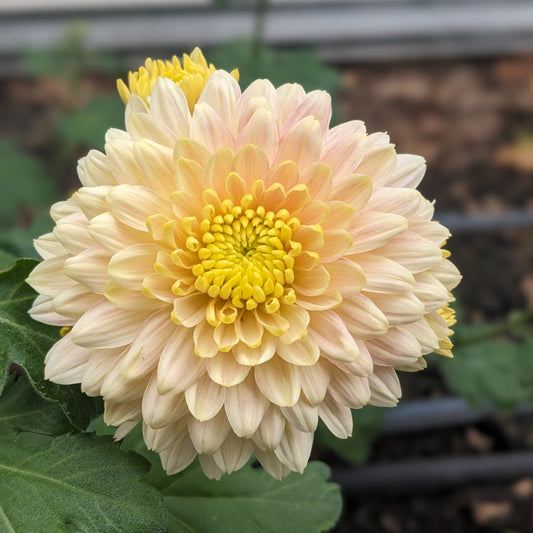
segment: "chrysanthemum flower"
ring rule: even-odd
[[[104,153],[92,151],[78,164],[81,187],[72,198],[51,207],[56,229],[35,242],[43,260],[27,281],[40,293],[30,313],[39,321],[64,327],[64,337],[55,344],[46,357],[46,377],[60,384],[80,383],[86,394],[105,398],[105,422],[118,427],[117,439],[141,422],[147,446],[159,452],[168,474],[182,470],[198,455],[205,474],[214,478],[241,468],[253,454],[276,479],[306,467],[319,417],[338,438],[352,434],[351,409],[368,404],[394,406],[401,393],[395,369],[412,371],[425,367],[423,356],[437,350],[448,356],[451,317],[447,307],[460,276],[441,248],[450,233],[432,218],[434,207],[415,190],[425,171],[422,157],[397,154],[384,133],[366,134],[363,122],[354,121],[330,128],[331,98],[323,91],[305,92],[301,86],[288,84],[276,89],[266,80],[255,81],[243,93],[232,75],[218,70],[209,77],[192,113],[185,92],[171,78],[158,78],[149,96],[132,93],[126,109],[126,131],[109,130]]]

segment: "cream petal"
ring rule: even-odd
[[[288,319],[284,318],[280,312],[272,313],[267,313],[257,308],[254,312],[257,319],[264,327],[267,331],[276,336],[280,336],[289,329],[291,325]]]
[[[108,209],[105,199],[106,196],[111,189],[111,186],[103,185],[104,186],[82,187],[74,193],[73,197],[81,210],[88,220],[107,211]]]
[[[354,217],[354,229],[351,234],[353,238],[353,244],[349,251],[352,254],[367,252],[385,245],[395,236],[404,232],[408,229],[408,221],[402,216],[389,213],[379,213],[366,211],[359,214]]]
[[[277,342],[277,352],[279,356],[292,365],[301,366],[311,366],[315,364],[320,356],[320,348],[318,343],[308,337],[308,338],[288,344],[281,342]]]
[[[353,296],[358,293],[361,289],[367,285],[367,274],[361,266],[356,262],[346,258],[340,258],[339,260],[329,263],[323,265],[328,271],[330,278],[330,288],[338,291],[344,298]]]
[[[219,480],[225,472],[219,468],[212,456],[204,455],[199,455],[199,459],[200,465],[206,477],[210,479]]]
[[[233,348],[239,341],[236,333],[234,324],[220,324],[215,328],[214,335],[214,339],[218,346],[219,350],[223,352],[227,352]]]
[[[450,298],[449,291],[444,285],[428,272],[424,273],[419,273],[415,275],[416,284],[413,291],[415,296],[424,303],[425,312],[428,313],[435,311],[445,306],[449,302]]]
[[[197,455],[196,451],[190,439],[187,434],[183,434],[182,438],[178,438],[172,445],[160,452],[160,456],[163,467],[168,475],[174,474],[183,470],[190,465]]]
[[[285,120],[281,133],[283,135],[297,122],[309,116],[312,116],[319,121],[323,136],[328,130],[332,112],[330,95],[326,91],[320,90],[317,90],[307,93],[301,102],[291,115]]]
[[[102,383],[116,365],[123,352],[124,354],[124,350],[121,346],[120,348],[104,349],[92,350],[90,357],[84,370],[81,382],[81,391],[90,396],[101,396],[101,389]]]
[[[190,138],[203,144],[213,153],[222,148],[227,147],[235,150],[235,139],[232,133],[219,114],[208,104],[204,102],[195,105],[190,128]]]
[[[264,416],[269,406],[269,402],[260,392],[257,387],[251,374],[246,379],[237,385],[227,388],[225,398],[225,411],[228,420],[234,432],[238,437],[247,438],[251,438],[262,422]]]
[[[281,305],[280,312],[284,319],[287,320],[290,325],[289,329],[284,332],[280,337],[281,343],[290,344],[301,339],[305,336],[310,319],[309,313],[306,310],[294,305]]]
[[[286,362],[279,357],[275,357],[264,363],[259,366],[254,367],[254,374],[256,383],[262,393],[273,403],[280,406],[289,407],[295,404],[298,400],[300,396],[300,377],[294,366]]]
[[[368,403],[370,396],[369,382],[367,377],[361,377],[350,374],[337,369],[332,372],[329,387],[329,394],[333,399],[350,408],[360,408]]]
[[[121,365],[121,371],[126,379],[136,380],[149,374],[158,364],[161,352],[172,334],[176,326],[171,322],[167,308],[154,312],[143,324],[142,324],[130,348],[123,358]]]
[[[372,177],[373,182],[377,185],[381,185],[389,180],[396,166],[396,153],[393,145],[388,143],[388,136],[381,137],[375,142],[377,137],[384,134],[376,133],[369,136],[364,157],[360,164],[357,167],[357,173],[366,174]]]
[[[86,157],[81,158],[78,162],[77,172],[81,182],[86,187],[92,187],[104,185],[116,185],[117,182],[110,168],[106,155],[96,150],[90,150]]]
[[[96,245],[88,230],[88,221],[83,213],[75,213],[58,220],[53,232],[57,239],[70,254],[77,254],[90,247]]]
[[[418,155],[402,154],[398,154],[394,172],[380,185],[392,187],[403,187],[415,189],[423,178],[426,168],[426,164],[424,158]]]
[[[138,425],[139,421],[137,420],[133,420],[127,421],[119,425],[113,437],[114,441],[120,441],[125,437]]]
[[[188,416],[188,429],[191,440],[198,454],[212,455],[221,447],[231,430],[230,425],[223,410],[220,410],[218,414],[209,420],[203,421],[199,421],[192,416]]]
[[[311,197],[321,200],[325,200],[329,197],[332,185],[331,172],[330,166],[322,162],[315,162],[304,171],[301,176],[301,182],[307,185]]]
[[[415,322],[401,326],[404,328],[415,336],[421,346],[422,355],[428,354],[438,349],[439,341],[437,335],[431,327],[426,319],[423,318]]]
[[[324,400],[318,407],[318,413],[320,417],[332,434],[339,438],[344,439],[349,437],[352,435],[353,427],[353,420],[352,413],[350,408],[337,402],[331,396],[327,396]]]
[[[308,116],[294,124],[280,140],[275,162],[280,163],[286,160],[290,160],[296,163],[302,171],[321,158],[320,155],[322,148],[322,135],[320,122],[312,116]]]
[[[194,329],[194,333],[193,335],[195,347],[195,354],[201,358],[210,358],[214,357],[218,354],[219,350],[218,346],[213,337],[214,328],[205,321],[201,321]]]
[[[160,197],[159,202],[159,210],[152,211],[152,214],[162,211],[167,214],[171,212],[168,203],[168,198],[171,192],[175,191],[174,176],[175,168],[173,156],[173,149],[156,143],[147,139],[143,139],[134,143],[133,148],[133,154],[136,160],[143,171],[147,183],[150,190],[154,192]],[[143,204],[142,209],[148,208]],[[166,203],[161,202],[162,198]]]
[[[319,346],[322,354],[329,358],[340,361],[347,362],[351,362],[358,359],[360,352],[356,342],[343,321],[338,314],[330,310],[326,310],[319,313],[313,313],[309,330],[309,337],[315,344]]]
[[[296,301],[298,306],[309,311],[319,311],[336,308],[341,303],[342,299],[341,293],[335,289],[329,289],[321,295],[309,297],[304,295],[298,295]]]
[[[160,77],[152,90],[150,104],[150,113],[158,120],[162,122],[173,132],[177,139],[185,138],[189,138],[189,128],[191,117],[187,100],[182,90],[180,90],[175,82],[168,78]]]
[[[363,270],[366,276],[366,284],[364,287],[364,291],[384,293],[399,293],[409,291],[413,289],[415,283],[415,279],[408,269],[397,263],[381,255],[365,253],[352,258]]]
[[[279,117],[280,113],[280,105],[284,102],[278,97],[278,93],[270,81],[265,79],[258,79],[251,83],[242,94],[238,101],[236,110],[239,118],[238,123],[238,128],[242,129],[249,120],[254,111],[261,106],[271,110],[275,117]]]
[[[81,346],[89,348],[113,348],[126,345],[132,342],[140,327],[148,313],[137,310],[126,310],[118,309],[106,300],[101,300],[90,308],[78,321],[74,326],[71,332],[73,342]]]
[[[187,432],[187,418],[185,416],[161,428],[154,428],[143,422],[143,436],[147,448],[152,450],[159,451],[171,447],[176,441],[180,439],[179,435]]]
[[[157,380],[158,390],[160,394],[177,394],[182,392],[194,384],[199,378],[205,374],[205,361],[197,357],[194,353],[194,349],[193,336],[191,330],[183,327],[176,327],[174,332],[168,340],[161,353],[157,370]]]
[[[158,252],[164,250],[159,245],[148,243],[144,243],[131,246],[119,251],[112,256],[108,265],[107,272],[113,281],[120,286],[128,289],[140,291],[142,288],[144,278],[153,273]]]
[[[255,448],[254,444],[251,440],[239,438],[232,433],[230,433],[227,437],[224,443],[217,452],[213,454],[213,458],[220,469],[229,474],[243,467],[250,458]]]
[[[105,288],[105,298],[118,308],[127,310],[135,308],[155,311],[163,307],[167,307],[169,319],[171,313],[171,309],[167,302],[152,298],[147,297],[143,292],[124,288],[111,281]]]
[[[321,262],[326,263],[336,261],[345,255],[349,249],[355,245],[354,240],[346,230],[338,229],[328,229],[324,231],[324,244],[319,251]]]
[[[107,163],[111,171],[114,178],[113,185],[120,184],[125,184],[133,186],[146,186],[147,184],[141,168],[133,156],[133,140],[114,140],[107,143],[105,147]]]
[[[313,432],[316,430],[318,423],[318,411],[316,407],[311,405],[305,401],[302,397],[293,407],[281,407],[281,411],[287,420],[289,425],[293,426],[301,431],[308,432]]]
[[[276,89],[279,100],[279,107],[280,119],[283,124],[286,121],[293,115],[295,111],[305,99],[306,95],[305,91],[301,85],[294,83],[287,83]]]
[[[251,348],[243,342],[239,343],[234,346],[232,352],[237,362],[242,365],[251,366],[257,366],[267,361],[272,358],[276,350],[276,342],[274,338],[271,334],[265,333],[261,343],[257,348]]]
[[[266,471],[273,477],[278,480],[281,480],[285,477],[290,473],[290,469],[278,459],[274,452],[270,451],[262,451],[256,448],[255,453],[257,459]]]
[[[174,308],[172,314],[172,318],[175,322],[188,328],[191,328],[197,325],[201,320],[205,319],[207,304],[208,306],[209,297],[203,293],[192,293],[175,299],[174,304]]]
[[[173,148],[177,139],[176,133],[170,129],[167,125],[155,117],[145,113],[132,112],[126,115],[126,128],[133,140],[149,139],[161,145]]]
[[[421,349],[420,344],[415,336],[403,327],[399,326],[390,329],[386,334],[376,339],[366,341],[367,346],[371,354],[375,364],[382,366],[392,366],[407,365],[411,364],[421,356]]]
[[[238,138],[238,142],[242,145],[251,144],[260,148],[267,157],[269,163],[273,164],[276,159],[277,152],[279,144],[279,133],[275,115],[268,108],[260,107],[254,111],[249,120],[244,126],[240,132]]]
[[[142,412],[144,422],[153,429],[161,428],[182,418],[189,412],[185,400],[184,394],[160,394],[158,390],[156,373],[154,373],[151,377],[149,382],[144,392],[142,402]]]
[[[423,303],[412,293],[409,292],[401,294],[385,294],[375,293],[370,295],[373,302],[384,314],[387,318],[389,326],[395,326],[399,324],[406,324],[420,319],[425,312],[425,308]]]
[[[353,173],[361,161],[365,152],[367,141],[367,136],[365,130],[364,123],[360,121],[350,121],[337,126],[328,131],[327,139],[322,148],[322,152],[318,159],[330,165],[333,179],[333,184],[337,180]]]
[[[197,420],[202,421],[208,420],[214,417],[220,410],[224,404],[225,392],[225,388],[220,386],[211,380],[211,379],[206,373],[192,385],[185,390],[185,398],[188,406],[191,413]]]
[[[62,219],[74,215],[75,217],[82,214],[75,200],[72,197],[66,200],[57,202],[52,205],[50,209],[50,215],[54,222],[58,222]]]
[[[114,426],[118,426],[129,421],[139,421],[141,417],[140,413],[141,411],[139,400],[132,400],[134,401],[120,402],[105,402],[104,421],[107,425]]]
[[[294,282],[292,283],[292,287],[299,293],[309,296],[316,296],[324,293],[329,286],[330,278],[328,270],[323,265],[318,265],[310,271],[299,271],[296,273]]]
[[[243,381],[249,373],[250,367],[239,364],[231,353],[219,353],[216,356],[207,360],[206,365],[207,371],[211,379],[216,383],[224,387],[234,387]]]
[[[99,245],[113,253],[121,250],[127,247],[141,243],[147,240],[148,236],[147,231],[138,231],[118,221],[109,211],[93,218],[89,224],[88,229],[95,242]]]
[[[260,148],[251,144],[246,144],[234,156],[231,169],[242,177],[249,186],[253,184],[255,180],[264,180],[270,166],[265,152]]]
[[[316,406],[322,402],[326,394],[330,378],[330,372],[320,360],[317,364],[307,367],[299,367],[298,372],[300,376],[302,391],[310,404]]]
[[[330,196],[330,200],[337,200],[345,202],[349,204],[358,212],[363,209],[372,195],[373,187],[372,181],[370,177],[364,174],[351,174],[345,178],[336,180],[333,184]]]
[[[286,420],[281,411],[277,406],[270,404],[263,416],[261,422],[253,436],[253,440],[261,451],[273,450],[278,447],[284,434]]]
[[[302,473],[307,465],[311,451],[313,440],[313,433],[303,432],[289,425],[286,425],[284,435],[279,446],[275,451],[277,458],[292,470]]]
[[[80,284],[74,286],[59,293],[53,300],[53,308],[61,315],[77,319],[93,305],[102,298],[100,295],[88,291],[86,287]]]
[[[53,232],[45,234],[34,240],[34,246],[40,256],[44,259],[49,259],[58,256],[62,256],[67,254],[67,251],[62,244],[58,241]]]
[[[111,255],[110,252],[98,246],[87,249],[77,255],[66,260],[64,266],[64,272],[71,278],[77,281],[91,291],[98,294],[104,294],[106,286],[110,279],[107,270]]]
[[[451,235],[448,229],[436,221],[430,221],[419,218],[414,218],[409,221],[409,229],[439,246],[441,246]]]
[[[450,291],[457,286],[460,281],[462,277],[457,268],[454,264],[447,260],[443,260],[436,265],[431,269],[431,274]]]
[[[47,354],[45,360],[45,378],[59,384],[72,384],[81,382],[84,370],[92,352],[87,349],[74,344],[70,335],[67,335],[54,344]]]
[[[143,395],[147,386],[149,377],[147,376],[137,380],[133,381],[125,377],[121,372],[121,367],[122,355],[117,361],[117,363],[105,377],[101,385],[101,394],[106,402],[112,402],[141,401]]]
[[[49,296],[42,295],[38,295],[35,300],[29,312],[30,315],[33,319],[43,323],[55,326],[66,326],[73,325],[75,321],[75,318],[60,315],[54,311],[53,298]]]
[[[375,366],[373,375],[369,377],[371,396],[369,403],[380,407],[394,407],[398,403],[398,399],[401,398],[402,394],[400,383],[397,375],[393,367]]]
[[[351,298],[344,299],[336,311],[354,337],[359,339],[363,339],[381,336],[387,331],[389,326],[387,318],[379,308],[367,297],[361,294],[358,294]]]
[[[366,208],[371,211],[377,212],[392,213],[403,216],[409,219],[416,216],[421,216],[420,213],[426,212],[429,206],[429,217],[430,219],[433,211],[433,206],[416,190],[405,188],[377,187],[375,185],[372,195],[367,204]]]

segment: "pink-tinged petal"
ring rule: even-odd
[[[314,163],[305,170],[301,176],[301,182],[307,185],[311,197],[321,200],[326,200],[329,196],[332,185],[331,172],[330,166],[321,162]]]
[[[354,207],[344,202],[335,200],[337,201],[328,201],[327,205],[329,209],[329,215],[322,225],[326,229],[333,229],[348,230],[352,228],[355,211]]]
[[[161,211],[169,213],[169,208],[160,200],[163,199],[168,203],[168,197],[175,188],[174,183],[174,167],[173,152],[172,148],[160,145],[148,139],[144,139],[134,143],[133,148],[133,155],[144,173],[145,179],[148,185],[153,192],[160,197],[159,203],[163,206],[152,212],[155,213]]]
[[[335,401],[331,396],[327,396],[323,402],[318,407],[318,413],[320,417],[332,434],[339,438],[344,439],[352,435],[353,427],[353,420],[352,413],[350,408]]]
[[[358,173],[350,175],[345,178],[336,180],[333,184],[329,199],[342,201],[351,205],[357,213],[361,211],[366,205],[372,194],[373,187],[371,178],[367,175]]]
[[[33,319],[43,323],[55,326],[67,326],[75,324],[75,318],[60,315],[54,310],[52,297],[43,295],[42,294],[37,296],[29,312],[30,315]]]
[[[284,434],[286,420],[281,411],[277,406],[270,404],[270,405],[264,414],[261,422],[253,436],[253,440],[254,442],[260,450],[273,450],[277,448]]]
[[[281,342],[277,343],[277,352],[279,356],[289,363],[296,366],[312,366],[317,362],[320,356],[320,349],[318,344],[312,340],[308,338],[288,344]]]
[[[205,102],[214,110],[235,136],[237,130],[236,109],[237,99],[241,96],[239,84],[231,75],[224,71],[220,70],[213,73],[209,78],[205,86],[195,107]]]
[[[93,218],[90,222],[88,228],[91,235],[97,244],[113,253],[133,245],[146,241],[148,233],[135,230],[118,221],[111,213],[107,212]]]
[[[165,124],[175,135],[177,139],[186,138],[189,136],[189,128],[191,117],[187,100],[182,90],[178,88],[177,84],[168,78],[160,77],[152,90],[150,104],[150,113],[158,120]]]
[[[316,296],[324,293],[328,288],[330,280],[330,276],[328,271],[323,265],[318,265],[310,271],[298,271],[292,284],[292,286],[298,293],[310,296]]]
[[[126,310],[118,309],[106,300],[101,300],[90,308],[78,321],[74,326],[71,332],[73,342],[81,346],[89,348],[113,348],[126,345],[132,342],[142,323],[146,319],[148,313],[139,311],[138,309],[130,310]]]
[[[232,352],[237,362],[242,365],[251,366],[257,366],[267,361],[272,358],[276,350],[276,342],[274,338],[271,334],[265,333],[261,343],[258,347],[252,348],[242,342],[239,343],[234,346]]]
[[[342,299],[341,293],[335,289],[328,289],[322,295],[314,296],[298,295],[296,301],[298,306],[308,311],[320,311],[328,309],[334,309],[341,303]]]
[[[402,325],[403,329],[404,328],[415,336],[421,346],[422,355],[428,354],[438,349],[439,341],[436,333],[431,327],[426,319],[423,318],[413,323]]]
[[[280,312],[284,319],[286,319],[290,325],[289,329],[280,336],[281,343],[290,344],[305,337],[310,318],[309,314],[306,310],[294,305],[282,305]]]
[[[287,198],[284,207],[296,215],[301,208],[305,206],[312,200],[310,196],[307,188],[304,184],[298,183],[289,189],[285,183],[285,185],[287,192]],[[323,203],[318,205],[324,205]]]
[[[387,332],[389,326],[387,318],[379,308],[367,297],[361,294],[358,294],[353,297],[348,299],[344,299],[336,311],[354,337],[358,339],[366,339],[380,336]]]
[[[366,276],[366,284],[364,287],[365,291],[385,293],[399,293],[409,291],[413,289],[415,282],[413,275],[405,267],[381,255],[367,253],[352,257],[354,261],[361,267]]]
[[[77,283],[76,285],[59,293],[53,300],[53,307],[57,313],[67,317],[71,317],[77,319],[93,305],[103,297],[90,291],[83,285]]]
[[[291,84],[285,84],[281,86],[276,90],[279,98],[280,112],[280,117],[282,124],[293,115],[295,111],[305,99],[306,93],[301,85],[295,83]]]
[[[437,245],[413,232],[408,231],[397,236],[385,245],[379,250],[379,254],[384,256],[402,265],[406,268],[413,274],[427,270],[442,261],[442,252]]]
[[[305,432],[313,432],[316,430],[318,423],[318,412],[317,408],[309,404],[306,400],[301,398],[293,407],[284,407],[280,408],[283,414],[290,424],[299,430]]]
[[[249,460],[255,448],[254,443],[250,440],[242,439],[237,437],[231,432],[227,437],[224,443],[217,452],[212,455],[218,467],[226,473],[229,474],[243,467]]]
[[[126,379],[135,380],[145,376],[152,372],[158,364],[161,352],[172,334],[175,326],[170,320],[167,308],[165,308],[154,313],[142,324],[129,350],[125,355],[121,364],[121,371]]]
[[[63,266],[69,255],[64,255],[45,260],[37,265],[33,270],[27,280],[27,283],[39,293],[50,295],[54,295],[59,292],[75,286],[77,283],[67,276],[63,270]]]
[[[205,318],[206,311],[209,300],[208,296],[202,293],[194,293],[174,299],[174,308],[172,314],[172,319],[178,324],[190,328],[196,326],[201,320]]]
[[[206,361],[206,365],[207,371],[211,379],[216,383],[224,387],[233,387],[239,385],[246,377],[250,370],[249,366],[242,365],[237,362],[231,353],[219,353],[215,357],[211,358]]]
[[[106,155],[96,150],[90,150],[86,157],[84,157],[79,160],[77,169],[78,175],[82,184],[87,187],[92,187],[104,185],[116,185],[117,183],[116,179],[110,168]]]
[[[84,214],[78,212],[58,220],[53,232],[57,239],[69,253],[74,254],[80,253],[86,248],[96,245],[88,230],[88,222]]]
[[[316,406],[322,402],[326,394],[330,378],[330,371],[320,360],[314,366],[304,367],[298,367],[298,371],[300,376],[302,391],[310,404]]]
[[[373,302],[386,316],[390,326],[395,326],[399,324],[405,324],[420,319],[425,312],[424,304],[411,292],[407,292],[402,294],[390,294],[374,293],[370,295]]]
[[[84,370],[91,355],[92,351],[74,344],[70,335],[67,335],[55,343],[48,353],[45,359],[45,378],[60,384],[69,384],[80,383],[82,379]]]
[[[160,428],[154,428],[145,423],[142,425],[144,441],[148,449],[160,451],[173,445],[176,441],[179,434],[187,433],[187,417],[184,416],[178,420]]]
[[[253,113],[248,121],[241,130],[238,137],[238,142],[242,145],[251,144],[259,147],[266,156],[269,163],[271,164],[275,161],[279,144],[279,134],[276,116],[268,109],[264,107],[258,107]]]
[[[393,213],[403,216],[409,219],[416,216],[420,216],[428,211],[430,219],[433,213],[433,206],[416,190],[404,188],[374,187],[373,193],[367,204],[366,208],[371,211]]]
[[[293,234],[293,240],[301,243],[303,250],[320,252],[325,243],[324,236],[324,232],[321,226],[317,225],[310,226],[306,225],[300,225]]]
[[[168,340],[161,352],[157,370],[157,383],[159,394],[179,394],[188,388],[206,373],[205,360],[198,358],[194,353],[194,348],[193,337],[189,329],[182,327],[176,327],[172,335]]]
[[[324,231],[324,245],[319,251],[321,262],[327,263],[335,261],[344,256],[350,248],[354,246],[354,239],[347,231],[340,229],[328,229]]]
[[[426,164],[424,158],[420,156],[407,154],[398,154],[397,159],[396,166],[391,176],[380,185],[394,187],[403,187],[415,189],[423,178],[426,168]]]
[[[436,265],[431,269],[431,274],[450,291],[457,286],[460,281],[462,277],[457,268],[454,264],[447,260],[443,260]]]
[[[297,122],[309,116],[315,117],[320,122],[322,133],[324,136],[328,130],[332,112],[331,105],[331,97],[327,92],[320,90],[315,90],[305,95],[303,100],[294,111],[286,120],[283,125],[282,132],[282,136]]]
[[[114,426],[118,426],[129,421],[139,421],[141,418],[141,403],[138,399],[133,401],[121,402],[113,402],[115,403],[105,402],[104,421],[107,425]]]
[[[232,429],[223,410],[220,410],[217,415],[210,419],[203,421],[199,421],[192,416],[188,416],[188,429],[191,440],[198,454],[213,455],[220,447]]]
[[[300,377],[294,366],[286,362],[279,357],[274,357],[265,363],[254,368],[254,374],[256,383],[260,390],[270,401],[279,406],[289,407],[295,404],[298,400],[300,396]]]
[[[201,201],[202,195],[204,188],[202,177],[204,169],[200,164],[193,160],[183,158],[179,158],[176,162],[175,175],[175,179],[176,189],[187,193],[197,202]]]
[[[197,455],[196,451],[187,433],[181,433],[181,438],[178,438],[171,446],[160,451],[161,462],[168,475],[174,474],[183,470],[190,465]]]
[[[213,154],[200,142],[186,138],[181,138],[176,143],[174,147],[174,160],[176,161],[181,157],[195,161],[204,167],[205,167]]]
[[[161,145],[173,148],[178,138],[175,132],[170,129],[167,125],[160,121],[155,117],[146,113],[137,113],[133,112],[126,116],[126,128],[133,140],[149,139]],[[191,134],[192,132],[192,124],[191,126]]]
[[[358,293],[367,283],[367,276],[365,272],[357,262],[345,258],[341,258],[337,261],[325,264],[324,265],[328,272],[330,277],[330,288],[338,290],[343,297],[349,297]]]
[[[282,186],[284,191],[290,189],[298,184],[299,176],[299,168],[295,162],[287,160],[271,168],[265,178],[265,184],[270,191],[271,186]],[[280,208],[281,203],[286,201],[286,197],[284,195],[283,199],[279,201],[279,204],[272,205],[273,210],[275,211]]]
[[[241,176],[246,182],[247,186],[251,186],[252,183],[257,180],[264,180],[270,166],[265,151],[252,144],[247,144],[240,149],[235,155],[232,164],[232,170]]]
[[[153,429],[161,428],[174,422],[188,414],[188,409],[185,400],[184,394],[160,394],[157,387],[157,378],[155,372],[151,377],[149,382],[144,392],[142,402],[142,412],[144,422]]]
[[[101,185],[103,186],[86,187],[82,187],[74,193],[73,197],[81,210],[88,220],[107,211],[108,209],[105,198],[111,187],[107,185]]]
[[[376,185],[381,185],[389,180],[396,166],[396,162],[397,156],[393,145],[388,143],[388,135],[376,133],[369,136],[364,158],[357,167],[357,173],[366,174],[370,176]]]
[[[353,173],[361,161],[364,155],[367,143],[367,136],[365,130],[364,123],[360,121],[351,121],[332,128],[328,133],[327,140],[323,145],[321,155],[319,159],[331,167],[333,183]]]
[[[138,231],[147,231],[146,220],[151,214],[162,213],[167,216],[172,217],[172,212],[169,205],[165,205],[158,196],[149,189],[144,187],[138,186],[123,185],[112,188],[106,197],[107,203],[112,214],[122,223]]]
[[[263,451],[259,449],[255,449],[255,454],[256,458],[266,471],[274,478],[280,481],[290,473],[290,469],[278,459],[274,452],[269,450],[267,451]]]
[[[232,150],[226,148],[222,148],[215,153],[208,161],[205,166],[204,177],[204,187],[212,189],[220,195],[224,196],[226,178],[230,172],[234,170],[240,172],[233,167],[235,155]]]
[[[387,334],[375,339],[370,340],[366,342],[368,348],[375,363],[381,366],[390,366],[407,365],[416,361],[421,355],[421,349],[420,344],[415,336],[403,327],[399,326],[390,329]]]
[[[399,397],[401,399],[402,393],[400,383],[394,368],[386,366],[376,366],[373,374],[369,377],[369,381],[371,393],[370,404],[381,407],[393,407],[397,405]]]
[[[107,160],[108,165],[115,179],[113,185],[118,184],[125,184],[135,186],[147,186],[143,171],[135,159],[133,153],[133,141],[120,141],[116,140],[106,143],[105,147]]]
[[[305,170],[313,163],[320,159],[320,155],[322,148],[322,135],[320,123],[313,116],[309,116],[294,124],[280,140],[278,150],[276,157],[276,162],[280,163],[286,160],[290,160],[295,162],[301,170]]]
[[[346,362],[356,361],[360,353],[359,349],[352,335],[338,314],[330,310],[312,314],[311,324],[309,328],[309,338],[320,347],[322,354],[335,360]]]
[[[77,281],[91,291],[98,294],[104,294],[106,285],[110,280],[107,270],[111,256],[110,252],[98,246],[94,246],[86,249],[77,255],[66,260],[64,266],[64,272],[71,278]]]
[[[448,303],[450,298],[448,289],[430,273],[427,272],[423,273],[415,274],[416,283],[414,289],[414,295],[425,305],[425,313],[429,313],[437,310],[443,307]]]
[[[230,130],[219,115],[211,106],[206,103],[195,104],[194,112],[191,123],[190,132],[191,139],[202,143],[209,150],[213,153],[222,148],[228,147],[234,150],[235,146],[235,140]]]
[[[368,377],[361,377],[346,373],[340,370],[332,371],[329,387],[329,394],[333,399],[342,404],[351,408],[360,408],[367,404],[370,398],[370,391]]]
[[[107,270],[110,278],[121,287],[127,288],[140,291],[142,288],[143,279],[154,272],[154,266],[158,252],[164,249],[160,246],[155,244],[145,243],[131,246],[119,251],[111,257]]]
[[[81,391],[90,396],[101,396],[101,387],[103,382],[107,376],[117,364],[118,360],[124,351],[123,347],[118,348],[92,350],[90,357],[85,367],[81,381]]]
[[[352,254],[367,252],[383,246],[395,236],[407,231],[408,227],[408,221],[403,216],[388,213],[362,212],[354,217],[354,229],[351,234],[353,239],[353,243],[349,251]]]
[[[105,377],[101,385],[101,394],[105,402],[111,402],[136,401],[141,400],[149,380],[149,376],[144,376],[137,380],[133,380],[129,379],[122,374],[121,370],[122,354],[116,364]]]
[[[243,382],[235,386],[230,387],[226,389],[225,404],[225,412],[234,432],[238,437],[247,438],[251,438],[261,424],[266,411],[270,405],[268,401],[260,392],[257,387],[251,374]]]
[[[313,440],[313,433],[303,432],[289,425],[286,425],[284,436],[281,441],[279,447],[275,451],[277,458],[292,470],[302,473],[307,465],[311,451]]]
[[[241,176],[234,172],[231,172],[226,178],[225,183],[225,187],[224,196],[228,198],[237,204],[239,203],[241,198],[246,194],[246,182]]]
[[[34,246],[40,256],[44,259],[49,259],[53,258],[57,256],[62,256],[67,254],[67,250],[59,242],[55,236],[52,232],[45,234],[34,240]]]
[[[267,211],[276,211],[280,206],[284,204],[286,197],[285,191],[283,185],[275,183],[270,186],[262,193],[260,203]]]
[[[202,421],[208,420],[214,417],[220,410],[224,404],[225,392],[225,388],[220,386],[211,380],[211,379],[206,373],[185,391],[185,398],[189,409],[191,413],[197,420]]]

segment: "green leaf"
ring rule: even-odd
[[[383,424],[383,409],[368,405],[360,409],[351,411],[354,421],[353,436],[346,439],[339,439],[332,434],[321,421],[315,434],[315,445],[326,448],[334,452],[338,456],[347,462],[353,465],[362,465],[366,460],[371,450],[371,446],[374,440],[379,434]]]
[[[168,479],[160,489],[168,510],[168,533],[231,533],[235,532],[288,533],[307,533],[327,531],[334,526],[340,515],[342,504],[339,486],[326,481],[331,473],[324,463],[313,462],[308,465],[303,475],[293,473],[281,481],[275,480],[262,469],[256,469],[248,466],[217,481],[207,479],[196,463],[185,471]]]
[[[130,531],[163,532],[165,527],[165,511],[161,497],[157,490],[139,480],[148,470],[148,463],[135,453],[122,451],[110,438],[92,435],[67,433],[71,428],[57,404],[44,399],[35,393],[26,379],[22,378],[6,387],[6,393],[0,400],[0,530],[14,533],[76,531],[100,533],[104,531]]]
[[[12,266],[16,260],[15,256],[5,251],[0,249],[0,271],[7,270],[12,267]]]
[[[10,364],[17,363],[27,370],[37,390],[45,396],[59,401],[70,420],[78,427],[85,428],[93,417],[102,411],[101,400],[88,397],[81,392],[78,385],[62,386],[44,380],[44,359],[49,349],[59,338],[58,328],[36,322],[29,316],[28,312],[37,294],[25,281],[38,261],[27,259],[21,259],[10,269],[0,273],[0,337],[2,341],[0,348],[0,395],[5,385]]]
[[[521,342],[512,342],[488,339],[470,343],[454,348],[454,359],[439,359],[439,368],[450,390],[461,396],[475,407],[479,407],[488,401],[492,403],[501,410],[506,411],[514,409],[519,402],[533,402],[533,359],[531,355],[533,351],[533,340],[529,338]],[[475,327],[470,327],[471,338],[474,338]],[[486,327],[482,326],[480,332],[485,331]]]

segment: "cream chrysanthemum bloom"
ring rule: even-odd
[[[126,131],[109,130],[104,154],[93,150],[78,164],[82,187],[70,198],[51,207],[56,229],[35,242],[43,260],[27,281],[40,293],[30,314],[39,321],[64,327],[64,337],[55,344],[46,357],[46,378],[62,384],[80,383],[86,394],[105,398],[105,422],[118,426],[117,439],[141,422],[147,446],[159,452],[168,474],[182,470],[198,455],[205,474],[214,478],[241,468],[253,454],[276,479],[306,467],[319,417],[338,438],[352,434],[351,407],[395,405],[401,393],[395,369],[418,370],[425,366],[423,355],[436,351],[449,356],[451,315],[447,307],[460,276],[441,248],[450,233],[432,218],[434,207],[415,190],[426,169],[422,157],[397,154],[384,133],[366,134],[363,122],[352,121],[330,129],[331,99],[324,91],[305,92],[301,86],[288,84],[275,89],[267,79],[254,82],[243,93],[232,75],[220,70],[210,76],[191,114],[185,93],[171,79],[158,78],[147,102],[133,93],[126,108]]]

